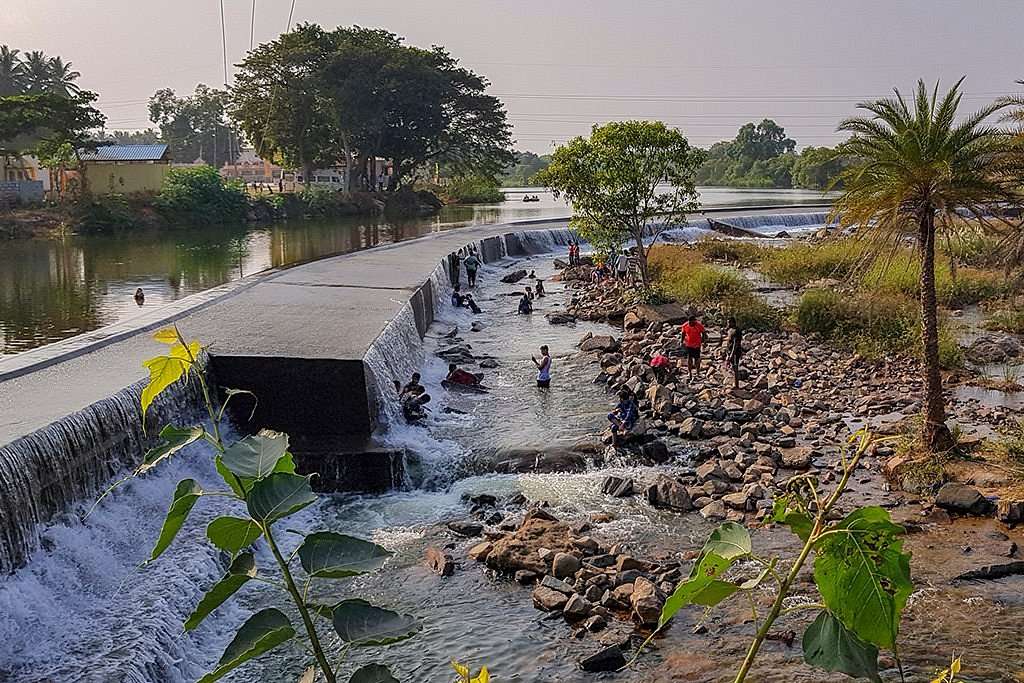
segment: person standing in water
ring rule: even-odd
[[[681,327],[685,351],[687,359],[688,379],[692,380],[694,371],[700,372],[701,354],[702,346],[706,339],[707,335],[703,324],[699,322],[696,315],[690,315],[687,321]]]
[[[470,252],[468,256],[463,260],[463,264],[466,270],[468,286],[471,287],[475,287],[478,269],[480,264],[479,260],[474,252]]]
[[[547,345],[540,346],[541,359],[534,356],[531,357],[533,362],[538,369],[538,373],[536,382],[538,388],[548,388],[550,385],[550,380],[551,358],[549,354],[549,349]]]
[[[143,289],[141,287],[137,288],[133,297],[135,302],[139,307],[143,306],[145,301],[145,297]]]
[[[724,344],[725,348],[725,360],[731,371],[733,376],[733,387],[739,389],[739,376],[738,374],[743,351],[742,346],[742,330],[738,328],[735,318],[731,317],[728,320]]]

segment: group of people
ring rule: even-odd
[[[421,374],[415,371],[406,385],[401,386],[398,380],[394,380],[394,385],[399,397],[403,415],[408,422],[413,423],[418,422],[426,417],[426,410],[425,406],[431,399],[425,388],[420,382]]]
[[[525,288],[518,305],[517,313],[521,315],[529,314],[533,312],[533,301],[537,298],[544,298],[545,292],[542,281],[538,279],[534,288],[528,285]]]

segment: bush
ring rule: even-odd
[[[766,248],[748,241],[713,238],[706,238],[697,242],[695,246],[706,259],[718,261],[723,261],[748,266],[759,263],[764,256]]]
[[[985,320],[982,325],[985,329],[1001,331],[1017,334],[1024,334],[1024,310],[1012,309],[997,310]]]
[[[171,169],[164,180],[162,188],[155,202],[156,207],[169,219],[201,224],[241,221],[246,218],[247,200],[244,190],[237,181],[225,181],[215,168],[208,166]]]
[[[445,193],[451,203],[495,203],[504,201],[505,197],[498,183],[494,179],[480,176],[466,176],[452,179],[444,188]]]
[[[734,318],[741,329],[747,330],[770,331],[779,329],[783,320],[783,312],[772,306],[754,293],[735,295],[728,297],[722,301],[718,307],[718,313],[712,317],[720,318],[719,322],[724,324],[730,317]]]
[[[819,279],[826,278],[844,279],[854,272],[863,253],[864,245],[855,239],[840,239],[817,243],[795,242],[780,248],[765,250],[760,269],[771,280],[787,286],[802,286]]]
[[[877,358],[890,353],[913,353],[917,346],[919,318],[916,303],[905,297],[882,293],[862,294],[843,294],[826,290],[809,290],[802,295],[794,313],[794,322],[801,333],[818,335],[840,346],[853,349],[870,358]]]
[[[86,233],[95,233],[132,227],[135,222],[136,216],[125,195],[90,196],[74,205],[73,214],[73,221],[79,231]]]

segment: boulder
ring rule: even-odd
[[[720,500],[713,500],[700,510],[701,516],[710,521],[719,521],[725,519],[726,515],[726,511],[725,504]]]
[[[571,314],[563,312],[558,313],[554,312],[545,315],[545,317],[550,324],[555,325],[570,325],[576,323],[576,317]]]
[[[694,417],[688,417],[679,423],[679,436],[683,438],[696,439],[700,438],[703,431],[703,421]]]
[[[660,617],[664,600],[654,583],[643,577],[638,577],[634,583],[634,589],[630,597],[630,601],[634,619],[639,623],[646,626],[657,625]]]
[[[791,448],[781,448],[782,466],[791,469],[797,469],[802,470],[810,467],[813,460],[813,453],[811,448],[807,447],[795,447]]]
[[[480,536],[483,531],[483,525],[477,522],[467,521],[454,521],[447,524],[449,529],[459,535],[466,537],[473,537]]]
[[[634,493],[634,483],[633,479],[627,478],[625,479],[614,476],[606,476],[602,484],[602,492],[617,498],[631,497]]]
[[[455,567],[455,563],[451,555],[435,547],[427,547],[425,554],[425,560],[427,565],[433,572],[445,577],[450,576],[454,573]]]
[[[575,592],[572,586],[566,582],[549,575],[545,575],[541,581],[540,585],[546,588],[562,593],[567,596],[571,596]]]
[[[612,645],[584,659],[580,662],[580,666],[583,671],[590,672],[614,672],[624,667],[627,663],[621,648],[617,645]]]
[[[996,515],[997,519],[1007,525],[1016,525],[1024,522],[1024,501],[1004,500],[999,500],[997,504]]]
[[[569,553],[559,552],[554,555],[552,562],[552,573],[556,578],[563,579],[573,577],[579,569],[581,565],[579,558]]]
[[[1024,348],[1018,340],[1009,334],[988,334],[977,338],[966,350],[966,356],[971,362],[981,365],[1006,362],[1024,355]]]
[[[951,512],[979,516],[985,516],[991,514],[995,507],[992,502],[987,499],[975,488],[954,482],[948,482],[941,487],[935,499],[935,505]]]
[[[593,604],[581,595],[573,594],[563,608],[563,615],[566,620],[570,622],[575,622],[583,620],[590,616],[593,610]]]
[[[693,509],[691,499],[685,486],[668,476],[661,473],[654,483],[646,489],[646,496],[649,503],[655,507],[660,507],[683,511],[689,511]]]
[[[548,564],[541,559],[538,551],[543,548],[565,551],[570,548],[570,538],[569,529],[566,524],[557,521],[529,516],[515,533],[502,537],[494,542],[493,547],[485,560],[488,566],[499,571],[513,573],[519,570],[526,570],[534,572],[539,575],[547,572]]]
[[[669,325],[679,325],[686,321],[691,311],[686,307],[677,303],[669,303],[659,305],[643,304],[634,309],[635,314],[646,324],[657,323]]]
[[[518,282],[523,279],[527,276],[527,271],[524,269],[520,269],[506,275],[501,278],[501,282],[509,284],[513,284]]]
[[[563,609],[569,601],[569,597],[563,593],[549,588],[543,585],[539,585],[533,590],[532,597],[535,607],[545,611],[559,611]]]
[[[618,349],[619,345],[615,338],[609,335],[595,335],[584,341],[580,344],[581,351],[588,352],[612,352]]]

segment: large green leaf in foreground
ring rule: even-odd
[[[178,483],[169,509],[163,524],[156,544],[148,561],[154,560],[162,554],[172,542],[183,525],[192,508],[203,493],[202,489],[194,479],[185,479]]]
[[[208,526],[206,532],[208,538],[214,546],[228,553],[233,558],[242,550],[250,546],[261,536],[262,532],[257,523],[251,519],[228,516],[224,516],[214,519]]]
[[[297,552],[304,570],[311,576],[329,578],[342,578],[356,575],[380,568],[392,554],[377,544],[357,538],[332,532],[318,532],[307,535]]]
[[[412,617],[376,607],[361,599],[343,600],[335,606],[333,613],[333,623],[335,630],[343,641],[359,646],[385,645],[409,638],[421,629],[421,625]]]
[[[224,577],[213,586],[204,596],[196,608],[183,625],[184,630],[189,631],[197,627],[202,621],[207,616],[250,580],[256,577],[257,573],[254,557],[252,553],[243,553],[233,561]]]
[[[136,468],[134,475],[140,475],[147,472],[188,445],[204,437],[204,429],[198,426],[182,428],[167,424],[160,432],[160,441],[144,455],[142,463]]]
[[[252,615],[242,626],[223,654],[216,669],[202,678],[198,683],[212,683],[243,663],[272,649],[294,637],[295,631],[285,614],[276,608],[267,608]]]
[[[833,527],[817,542],[814,569],[815,580],[824,603],[846,628],[863,640],[883,648],[892,649],[897,635],[902,611],[913,588],[910,576],[910,554],[902,552],[902,527],[892,523],[888,513],[880,507],[866,507],[853,512]]]
[[[311,489],[307,477],[286,473],[274,473],[254,483],[247,497],[247,506],[250,516],[260,522],[268,524],[285,517],[315,502],[317,498]]]
[[[881,683],[877,668],[878,648],[859,639],[828,611],[822,611],[804,633],[802,644],[805,661],[811,665],[832,672],[840,672],[856,678],[866,678],[875,683]]]
[[[260,479],[274,472],[279,460],[287,454],[288,442],[288,435],[281,433],[262,433],[248,436],[236,442],[227,448],[221,457],[222,462],[227,469],[237,476],[244,479]]]

